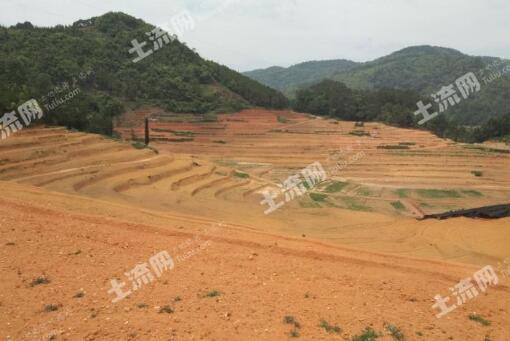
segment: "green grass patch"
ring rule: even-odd
[[[367,136],[371,136],[369,132],[364,131],[360,130],[355,130],[348,133],[351,135],[360,137]]]
[[[376,149],[380,149],[397,150],[401,150],[410,149],[408,145],[381,145],[376,147],[378,148]]]
[[[446,190],[426,189],[418,189],[417,192],[421,197],[438,199],[443,198],[462,198],[461,194],[457,191],[453,190]]]
[[[251,177],[249,175],[249,174],[235,170],[234,170],[232,174],[234,176],[239,178],[243,178],[243,179]]]
[[[406,210],[404,205],[403,205],[401,201],[394,201],[396,202],[391,202],[391,204],[395,209],[399,211],[403,211]]]
[[[313,192],[309,194],[309,195],[312,200],[316,202],[325,202],[328,197],[328,195],[320,193]]]
[[[277,121],[280,123],[286,124],[284,123],[289,123],[289,120],[286,118],[282,116],[278,115],[277,117]]]
[[[327,186],[324,190],[325,192],[330,193],[336,193],[341,191],[349,184],[345,182],[335,181],[331,183],[327,185]]]
[[[402,142],[400,143],[399,144],[399,145],[406,146],[414,146],[418,143],[412,142]]]
[[[350,197],[343,197],[342,199],[347,209],[358,211],[365,211],[367,212],[372,211],[372,208],[371,208],[360,203],[354,198]]]
[[[319,203],[306,199],[299,200],[300,207],[305,208],[321,208],[321,206]]]
[[[468,145],[470,146],[464,146],[464,148],[471,149],[479,150],[483,152],[491,153],[495,153],[510,154],[510,150],[504,149],[491,148],[487,147],[478,146],[474,146]]]
[[[480,192],[475,190],[462,190],[462,193],[468,196],[475,197],[481,197],[484,195]]]
[[[395,191],[395,194],[398,195],[399,198],[407,198],[408,196],[408,190],[406,189],[399,189]]]
[[[137,142],[131,142],[132,147],[134,147],[136,149],[145,149],[146,147],[146,145],[142,142],[135,141]]]
[[[469,320],[477,322],[483,325],[483,326],[487,326],[491,325],[491,322],[488,320],[484,318],[480,315],[475,313],[472,313],[468,316]]]
[[[218,121],[218,117],[215,113],[209,112],[211,113],[207,113],[202,116],[202,122],[216,122]]]
[[[192,137],[182,137],[180,138],[168,138],[167,141],[170,142],[175,142],[179,143],[184,142],[189,142],[194,141],[194,138]]]
[[[357,191],[357,193],[358,195],[363,196],[370,196],[372,195],[372,191],[371,191],[367,188],[362,188]]]
[[[172,133],[176,136],[180,136],[193,137],[194,135],[194,133],[190,131],[172,131]]]
[[[218,160],[214,160],[215,163],[221,166],[223,166],[233,168],[238,167],[238,165],[239,165],[237,161],[229,160],[224,160],[220,159]]]

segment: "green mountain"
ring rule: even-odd
[[[202,114],[211,114],[224,111],[232,111],[251,106],[280,108],[288,106],[287,99],[282,94],[247,77],[214,62],[202,59],[198,54],[176,39],[170,40],[159,49],[137,63],[132,62],[136,55],[129,53],[132,40],[146,41],[145,52],[154,46],[147,35],[155,27],[123,13],[108,13],[102,16],[76,22],[71,26],[58,26],[51,28],[36,28],[29,22],[11,27],[0,27],[0,113],[10,112],[29,99],[34,98],[39,101],[45,112],[44,121],[50,124],[57,124],[88,131],[104,133],[111,132],[112,117],[122,112],[126,107],[135,108],[144,105],[155,105],[169,111]],[[61,100],[74,89],[80,90],[72,99]]]
[[[369,62],[356,64],[350,68],[326,75],[322,79],[329,78],[343,83],[353,89],[389,89],[412,90],[419,93],[434,104],[431,94],[440,91],[442,87],[452,84],[455,80],[469,72],[474,72],[481,84],[481,91],[462,101],[457,105],[448,109],[446,113],[449,118],[461,124],[470,125],[482,124],[490,119],[507,113],[510,106],[510,72],[500,77],[496,77],[505,68],[504,64],[488,67],[495,63],[510,63],[510,61],[492,57],[482,57],[470,56],[452,49],[428,46],[417,46],[403,49],[392,54]],[[264,84],[278,88],[273,85],[273,80],[279,77],[281,70],[270,67],[260,80]],[[300,78],[298,72],[286,77],[296,80],[294,84],[306,84],[311,77]],[[485,84],[484,78],[489,79],[495,77],[499,78],[489,84]],[[288,94],[293,92],[287,88],[282,90]],[[313,62],[315,64],[328,63],[330,62]],[[252,76],[252,72],[245,75]],[[275,70],[271,75],[270,70]]]
[[[449,108],[446,113],[450,119],[465,125],[476,125],[484,123],[490,119],[507,113],[510,106],[510,78],[506,75],[486,86],[484,79],[504,69],[503,64],[491,69],[486,67],[494,63],[510,63],[501,59],[492,57],[473,57],[452,49],[428,46],[419,46],[417,47],[410,47],[370,62],[362,64],[352,70],[334,75],[332,79],[339,81],[350,87],[360,89],[376,89],[389,88],[414,90],[427,97],[431,103],[435,104],[430,94],[436,93],[444,86],[454,84],[457,79],[469,72],[473,72],[481,84],[481,91],[462,101],[454,107]]]
[[[292,97],[298,89],[304,86],[309,85],[322,80],[340,72],[349,70],[357,66],[357,63],[349,60],[327,60],[325,61],[313,61],[301,63],[287,68],[279,67],[278,66],[246,72],[243,74],[249,77],[275,89],[279,90]]]

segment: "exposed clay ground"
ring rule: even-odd
[[[349,339],[369,326],[381,331],[385,322],[396,325],[409,340],[484,340],[488,334],[491,340],[506,340],[510,305],[508,280],[441,319],[436,319],[431,307],[434,294],[448,294],[448,288],[478,269],[473,266],[407,259],[362,252],[306,241],[247,231],[241,227],[228,224],[203,236],[201,231],[207,230],[216,223],[203,218],[159,213],[6,183],[2,187],[3,197],[0,202],[2,240],[11,243],[0,248],[3,279],[0,285],[0,332],[3,339],[10,335],[15,340],[42,340],[56,334],[58,340],[286,340],[292,327],[282,322],[286,315],[294,316],[301,325],[299,332],[303,340]],[[107,294],[110,281],[162,250],[168,250],[176,258],[196,249],[193,256],[176,263],[175,268],[117,304],[110,303],[112,296]],[[473,310],[493,322],[486,328],[467,319]],[[329,333],[318,326],[322,318],[343,329],[339,334]],[[31,280],[44,275],[51,283],[30,287]],[[45,312],[44,307],[49,304],[60,306],[58,311]],[[220,297],[203,297],[212,290],[221,291]],[[173,313],[158,313],[167,304],[173,309]],[[206,248],[198,246],[207,240],[212,241]],[[190,244],[186,240],[196,240],[198,235],[201,241]],[[79,291],[85,294],[80,298],[74,297]],[[388,335],[380,340],[393,340]]]
[[[57,339],[256,340],[287,339],[292,326],[282,323],[285,315],[292,315],[301,323],[300,336],[303,340],[347,339],[369,326],[382,331],[384,322],[399,326],[409,340],[487,340],[506,340],[510,306],[508,279],[501,277],[502,283],[438,321],[431,307],[435,294],[448,295],[448,289],[484,265],[498,263],[509,256],[509,219],[491,221],[460,219],[445,221],[416,221],[414,217],[425,212],[509,202],[509,154],[489,150],[482,146],[459,145],[424,132],[398,129],[372,123],[355,129],[352,122],[332,122],[294,113],[253,110],[220,117],[220,122],[204,123],[151,122],[159,141],[152,144],[160,154],[96,136],[55,128],[26,130],[0,143],[0,239],[0,264],[4,279],[0,285],[0,338],[11,336],[15,340],[40,340],[57,330]],[[323,163],[331,179],[312,191],[328,195],[324,201],[315,201],[306,194],[266,217],[263,213],[261,190],[274,185],[315,161]],[[124,273],[161,250],[168,250],[176,260],[176,267],[118,304],[111,304],[110,279],[124,277]],[[488,328],[467,319],[467,315],[474,310],[493,322]],[[341,334],[329,333],[318,326],[322,318],[343,328]],[[352,159],[352,155],[363,155],[343,169],[335,172],[335,162]],[[51,283],[30,287],[32,279],[45,275]],[[141,128],[119,128],[124,134],[141,136]],[[46,304],[62,305],[57,311],[43,312]],[[157,313],[166,304],[175,310],[173,314]],[[410,149],[378,149],[402,143]],[[223,293],[213,298],[203,296],[213,289]],[[81,288],[86,294],[81,298],[72,298]],[[367,132],[360,137],[349,134],[355,130]],[[246,172],[249,177],[237,177],[235,170]],[[338,191],[325,190],[337,181]],[[168,141],[188,137],[182,142]],[[187,252],[195,252],[185,260]]]

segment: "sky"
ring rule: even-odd
[[[238,71],[244,71],[276,65],[285,67],[308,60],[348,59],[360,62],[372,60],[409,46],[418,45],[433,45],[453,48],[471,55],[493,56],[510,59],[510,1],[505,0],[265,0],[5,0],[0,0],[0,25],[8,26],[27,21],[37,26],[69,25],[78,20],[98,16],[110,11],[120,11],[136,17],[156,26],[171,27],[172,19],[187,12],[194,22],[179,37],[203,57],[226,65]]]

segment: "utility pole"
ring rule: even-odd
[[[149,144],[150,139],[149,136],[149,119],[147,118],[145,118],[145,145],[148,146]]]

